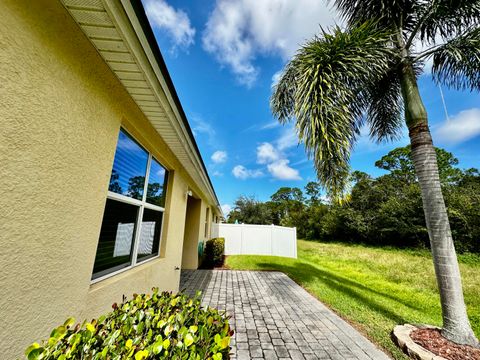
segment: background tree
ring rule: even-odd
[[[305,192],[309,197],[308,201],[311,205],[314,204],[318,204],[321,200],[321,185],[317,182],[316,182],[311,181],[306,184],[305,188]]]
[[[350,152],[364,122],[370,127],[370,135],[374,140],[381,141],[399,136],[402,123],[402,110],[409,133],[413,161],[420,188],[442,306],[443,324],[442,334],[447,338],[461,344],[479,345],[471,328],[465,307],[460,274],[440,181],[436,154],[428,126],[427,113],[417,86],[417,79],[426,60],[433,57],[432,77],[440,84],[458,89],[480,89],[480,2],[476,0],[406,0],[402,1],[384,0],[335,0],[335,4],[347,25],[345,31],[336,26],[330,33],[323,31],[321,35],[306,43],[286,66],[272,97],[272,112],[282,123],[295,118],[297,132],[309,155],[313,157],[319,180],[335,197],[342,191],[348,179]]]
[[[236,223],[234,222],[249,224],[260,224],[265,225],[272,224],[272,216],[270,211],[268,207],[263,203],[256,200],[253,196],[249,197],[245,196],[240,196],[235,202],[233,210],[230,213],[227,220],[228,223]]]
[[[294,187],[295,188],[287,187],[280,187],[275,193],[271,195],[271,202],[276,205],[276,210],[280,212],[282,218],[287,217],[291,211],[298,211],[303,204],[304,200],[303,193],[301,189]]]
[[[285,202],[294,201],[303,202],[304,200],[303,193],[301,189],[294,187],[295,188],[287,187],[280,187],[275,193],[271,195],[271,200],[275,202]]]
[[[415,174],[411,148],[409,145],[405,147],[400,147],[393,150],[379,160],[375,162],[375,166],[382,169],[387,170],[394,176],[402,180],[406,183],[413,183],[417,181]],[[437,160],[439,177],[442,185],[452,184],[458,182],[463,175],[461,170],[456,167],[459,163],[458,159],[454,157],[452,153],[448,152],[444,149],[435,147],[436,156]]]

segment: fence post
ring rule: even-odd
[[[241,224],[240,233],[241,238],[240,245],[240,251],[243,256],[244,253],[244,249],[243,245],[244,239],[244,223]]]
[[[274,231],[274,224],[271,224],[270,231],[270,255],[274,255],[273,243]]]
[[[293,241],[294,247],[294,255],[296,259],[297,257],[297,230],[295,226],[294,229],[294,243]]]

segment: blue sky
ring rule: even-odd
[[[320,26],[327,27],[339,22],[337,14],[325,2],[317,0],[218,0],[214,1],[172,0],[142,0],[184,109],[189,120],[221,204],[227,211],[239,195],[253,195],[264,202],[281,186],[303,187],[307,182],[316,179],[312,163],[308,161],[302,146],[298,144],[292,125],[280,126],[270,114],[269,104],[272,82],[298,46],[317,32]],[[419,79],[419,85],[428,113],[435,144],[452,152],[458,157],[462,168],[480,167],[479,147],[480,141],[480,94],[443,89],[449,117],[447,121],[438,87],[431,80],[428,72]],[[409,144],[406,135],[397,142],[377,145],[371,142],[366,135],[361,137],[352,155],[351,164],[353,169],[379,175],[382,171],[374,167],[374,162],[391,149]]]

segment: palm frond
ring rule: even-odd
[[[295,106],[294,97],[296,86],[296,75],[297,67],[294,60],[291,60],[285,67],[280,77],[280,81],[273,87],[273,92],[271,100],[271,106],[280,122],[284,123],[294,117],[294,110]]]
[[[369,105],[369,89],[384,76],[391,64],[390,60],[396,56],[396,51],[390,46],[392,36],[389,31],[379,30],[376,23],[369,22],[353,27],[344,32],[337,27],[332,30],[332,34],[323,33],[304,45],[289,64],[274,91],[271,101],[272,112],[281,122],[296,118],[296,127],[300,140],[304,143],[308,155],[313,158],[319,180],[333,196],[339,194],[345,186],[349,168],[350,153],[364,119],[363,115]]]
[[[334,0],[334,3],[340,12],[341,16],[346,21],[349,26],[367,21],[375,21],[379,27],[390,28],[393,26],[408,30],[414,26],[416,19],[416,14],[414,10],[420,2],[419,0]]]
[[[434,80],[451,88],[462,90],[468,89],[471,90],[480,90],[480,27],[466,32],[462,35],[458,36],[431,52],[433,59],[432,75]]]
[[[401,93],[401,86],[396,64],[393,63],[389,69],[369,90],[369,106],[367,112],[367,121],[369,125],[371,139],[377,142],[381,142],[387,140],[397,140],[401,134],[400,130],[403,124],[403,103]]]
[[[419,33],[414,32],[411,36],[417,36],[422,42],[435,43],[437,34],[444,39],[448,39],[463,32],[472,26],[478,26],[480,23],[480,0],[435,0],[421,3],[416,10],[418,14],[419,20],[417,28]]]

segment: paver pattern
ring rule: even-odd
[[[198,290],[202,291],[202,305],[225,310],[232,317],[231,322],[235,332],[232,342],[233,359],[239,360],[252,359],[365,359],[384,360],[389,358],[356,330],[326,307],[287,276],[280,272],[214,270],[183,270],[181,277],[181,287],[187,294],[192,295]]]

